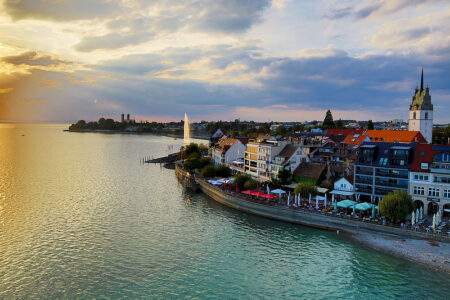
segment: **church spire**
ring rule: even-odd
[[[421,87],[420,91],[423,91],[423,67],[422,67],[421,82]]]

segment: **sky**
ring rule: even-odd
[[[191,120],[224,120],[289,121],[323,120],[326,110],[330,109],[335,119],[377,120],[406,119],[415,87],[420,83],[420,71],[424,68],[425,84],[429,84],[434,108],[434,123],[450,123],[450,0],[428,0],[196,0],[0,0],[0,120],[17,121],[72,122],[80,119],[95,120],[102,116],[119,119],[122,112],[139,121],[179,121],[187,113]]]

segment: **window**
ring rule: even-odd
[[[437,182],[446,183],[450,183],[450,177],[447,177],[435,176],[435,180],[433,181]]]
[[[416,119],[416,112],[413,112],[413,119]]]
[[[415,174],[414,177],[415,180],[426,181],[428,181],[429,177],[428,175],[423,175]]]
[[[428,188],[428,196],[433,197],[439,197],[440,195],[440,189],[436,188]]]
[[[421,169],[425,169],[424,170],[428,169],[428,163],[421,163]]]
[[[413,190],[413,194],[416,195],[423,195],[425,194],[424,191],[425,190],[424,187],[418,186],[414,186]]]
[[[428,112],[425,112],[425,119],[428,119]]]
[[[445,199],[450,199],[450,189],[447,189],[443,191],[443,195]]]

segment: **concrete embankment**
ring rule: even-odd
[[[442,235],[433,235],[402,229],[398,227],[385,226],[366,222],[323,214],[318,212],[301,209],[295,209],[285,206],[272,206],[243,199],[233,192],[225,192],[221,189],[211,185],[205,180],[188,173],[183,170],[176,164],[176,172],[177,176],[182,182],[186,183],[191,187],[198,188],[215,201],[232,208],[248,213],[277,220],[294,223],[326,230],[340,231],[351,234],[353,238],[375,249],[380,250],[401,257],[421,262],[428,265],[430,260],[436,260],[431,265],[442,270],[449,271],[450,249],[450,238]],[[442,247],[437,246],[425,245],[429,242],[436,243]],[[393,241],[402,241],[403,247],[399,248],[398,244]]]

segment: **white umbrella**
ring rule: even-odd
[[[311,204],[311,194],[309,194],[309,204]]]
[[[294,194],[295,204],[296,207],[298,204],[297,205],[298,201],[298,195]]]
[[[411,225],[414,226],[415,222],[415,213],[413,210],[411,218]]]
[[[433,217],[432,228],[434,229],[436,226],[436,214],[434,214]]]
[[[268,184],[267,187],[267,194],[270,194],[270,189]]]
[[[418,209],[417,207],[415,216],[416,218],[415,223],[418,223],[419,219],[419,207]]]
[[[275,189],[277,190],[274,190],[270,193],[279,194],[285,194],[286,192],[285,191],[280,189]]]
[[[318,199],[316,195],[316,209],[320,208],[318,206]]]
[[[327,206],[327,193],[325,193],[325,209]]]
[[[290,203],[290,196],[289,194],[287,201],[287,204],[289,207]]]
[[[301,196],[302,195],[298,194],[298,205],[301,205]]]

